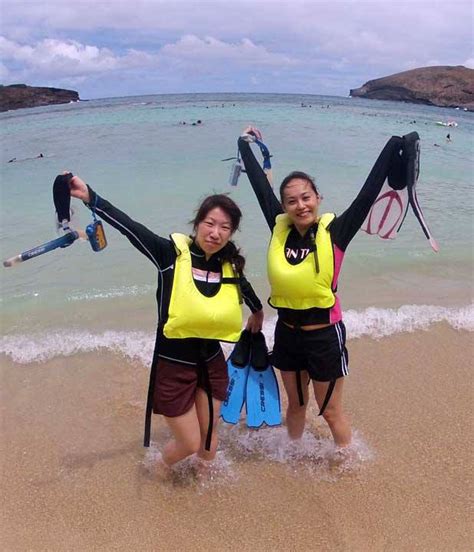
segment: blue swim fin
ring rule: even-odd
[[[232,363],[230,358],[227,363],[229,379],[227,394],[227,396],[221,407],[221,416],[224,421],[231,424],[235,424],[239,422],[242,408],[246,398],[246,388],[249,371],[249,366],[242,367],[236,366]]]
[[[258,428],[265,424],[269,426],[281,425],[281,415],[280,398],[278,384],[273,367],[269,363],[268,353],[263,333],[252,334],[252,344],[250,362],[247,381],[245,402],[246,400],[247,426],[251,428]]]
[[[240,337],[228,359],[227,364],[229,380],[226,398],[221,407],[221,416],[226,423],[236,424],[240,419],[240,414],[245,401],[247,380],[249,371],[249,367],[251,340],[251,335],[249,331],[243,330]]]
[[[281,424],[281,412],[279,390],[275,373],[272,366],[268,365],[266,369],[262,371],[258,371],[251,367],[249,369],[246,390],[246,400],[247,426],[251,428],[258,428],[265,424],[268,426],[276,426]]]

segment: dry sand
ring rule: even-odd
[[[110,354],[89,354],[21,366],[2,357],[2,479],[3,496],[1,549],[5,551],[94,551],[98,550],[189,551],[223,550],[228,551],[471,551],[474,533],[472,522],[472,366],[473,350],[472,335],[440,324],[427,332],[397,335],[379,341],[364,339],[349,341],[351,373],[346,385],[346,406],[355,427],[374,452],[374,458],[357,469],[341,472],[335,477],[315,477],[306,470],[289,470],[287,465],[243,455],[231,461],[236,480],[218,482],[203,487],[185,479],[163,481],[144,467],[142,446],[143,408],[147,385],[147,371]],[[154,416],[153,437],[159,444],[167,437],[161,421]]]

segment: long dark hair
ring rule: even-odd
[[[236,203],[226,194],[213,194],[205,198],[198,207],[194,220],[190,222],[193,224],[193,229],[196,230],[197,226],[206,218],[209,212],[215,208],[219,208],[229,216],[231,223],[231,230],[232,234],[239,229],[240,222],[242,217],[242,212]],[[240,253],[240,249],[230,240],[219,252],[219,260],[222,262],[230,262],[237,273],[241,273],[245,265],[245,259]]]
[[[305,181],[309,183],[311,187],[317,196],[319,196],[319,192],[316,185],[313,177],[304,172],[300,171],[293,171],[284,178],[280,186],[280,194],[281,202],[284,203],[284,191],[286,187],[292,180],[296,179],[300,179]]]

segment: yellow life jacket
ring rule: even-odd
[[[175,264],[173,282],[167,320],[163,329],[164,335],[168,338],[196,338],[213,339],[231,342],[237,342],[240,336],[242,325],[242,310],[240,304],[240,289],[238,283],[222,283],[218,292],[213,297],[206,297],[197,288],[192,275],[191,253],[189,247],[191,239],[183,234],[174,233],[170,236],[178,252]],[[222,264],[222,278],[236,278],[234,271],[229,261]]]
[[[332,213],[325,213],[320,218],[315,239],[316,251],[309,253],[303,261],[296,265],[291,265],[286,258],[285,244],[291,229],[291,221],[287,214],[277,215],[268,251],[267,262],[268,276],[271,288],[270,305],[276,308],[287,308],[297,310],[302,310],[315,307],[322,308],[330,308],[335,304],[336,298],[332,288],[334,273],[334,255],[330,233],[327,228],[329,224],[336,216]],[[319,266],[319,272],[316,271],[316,253]]]

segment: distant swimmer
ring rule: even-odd
[[[449,132],[446,136],[446,140],[448,143],[452,141],[451,140],[450,134]]]
[[[34,157],[30,157],[18,159],[15,157],[9,160],[8,159],[8,163],[17,162],[42,158],[45,156],[41,153],[40,154]]]

